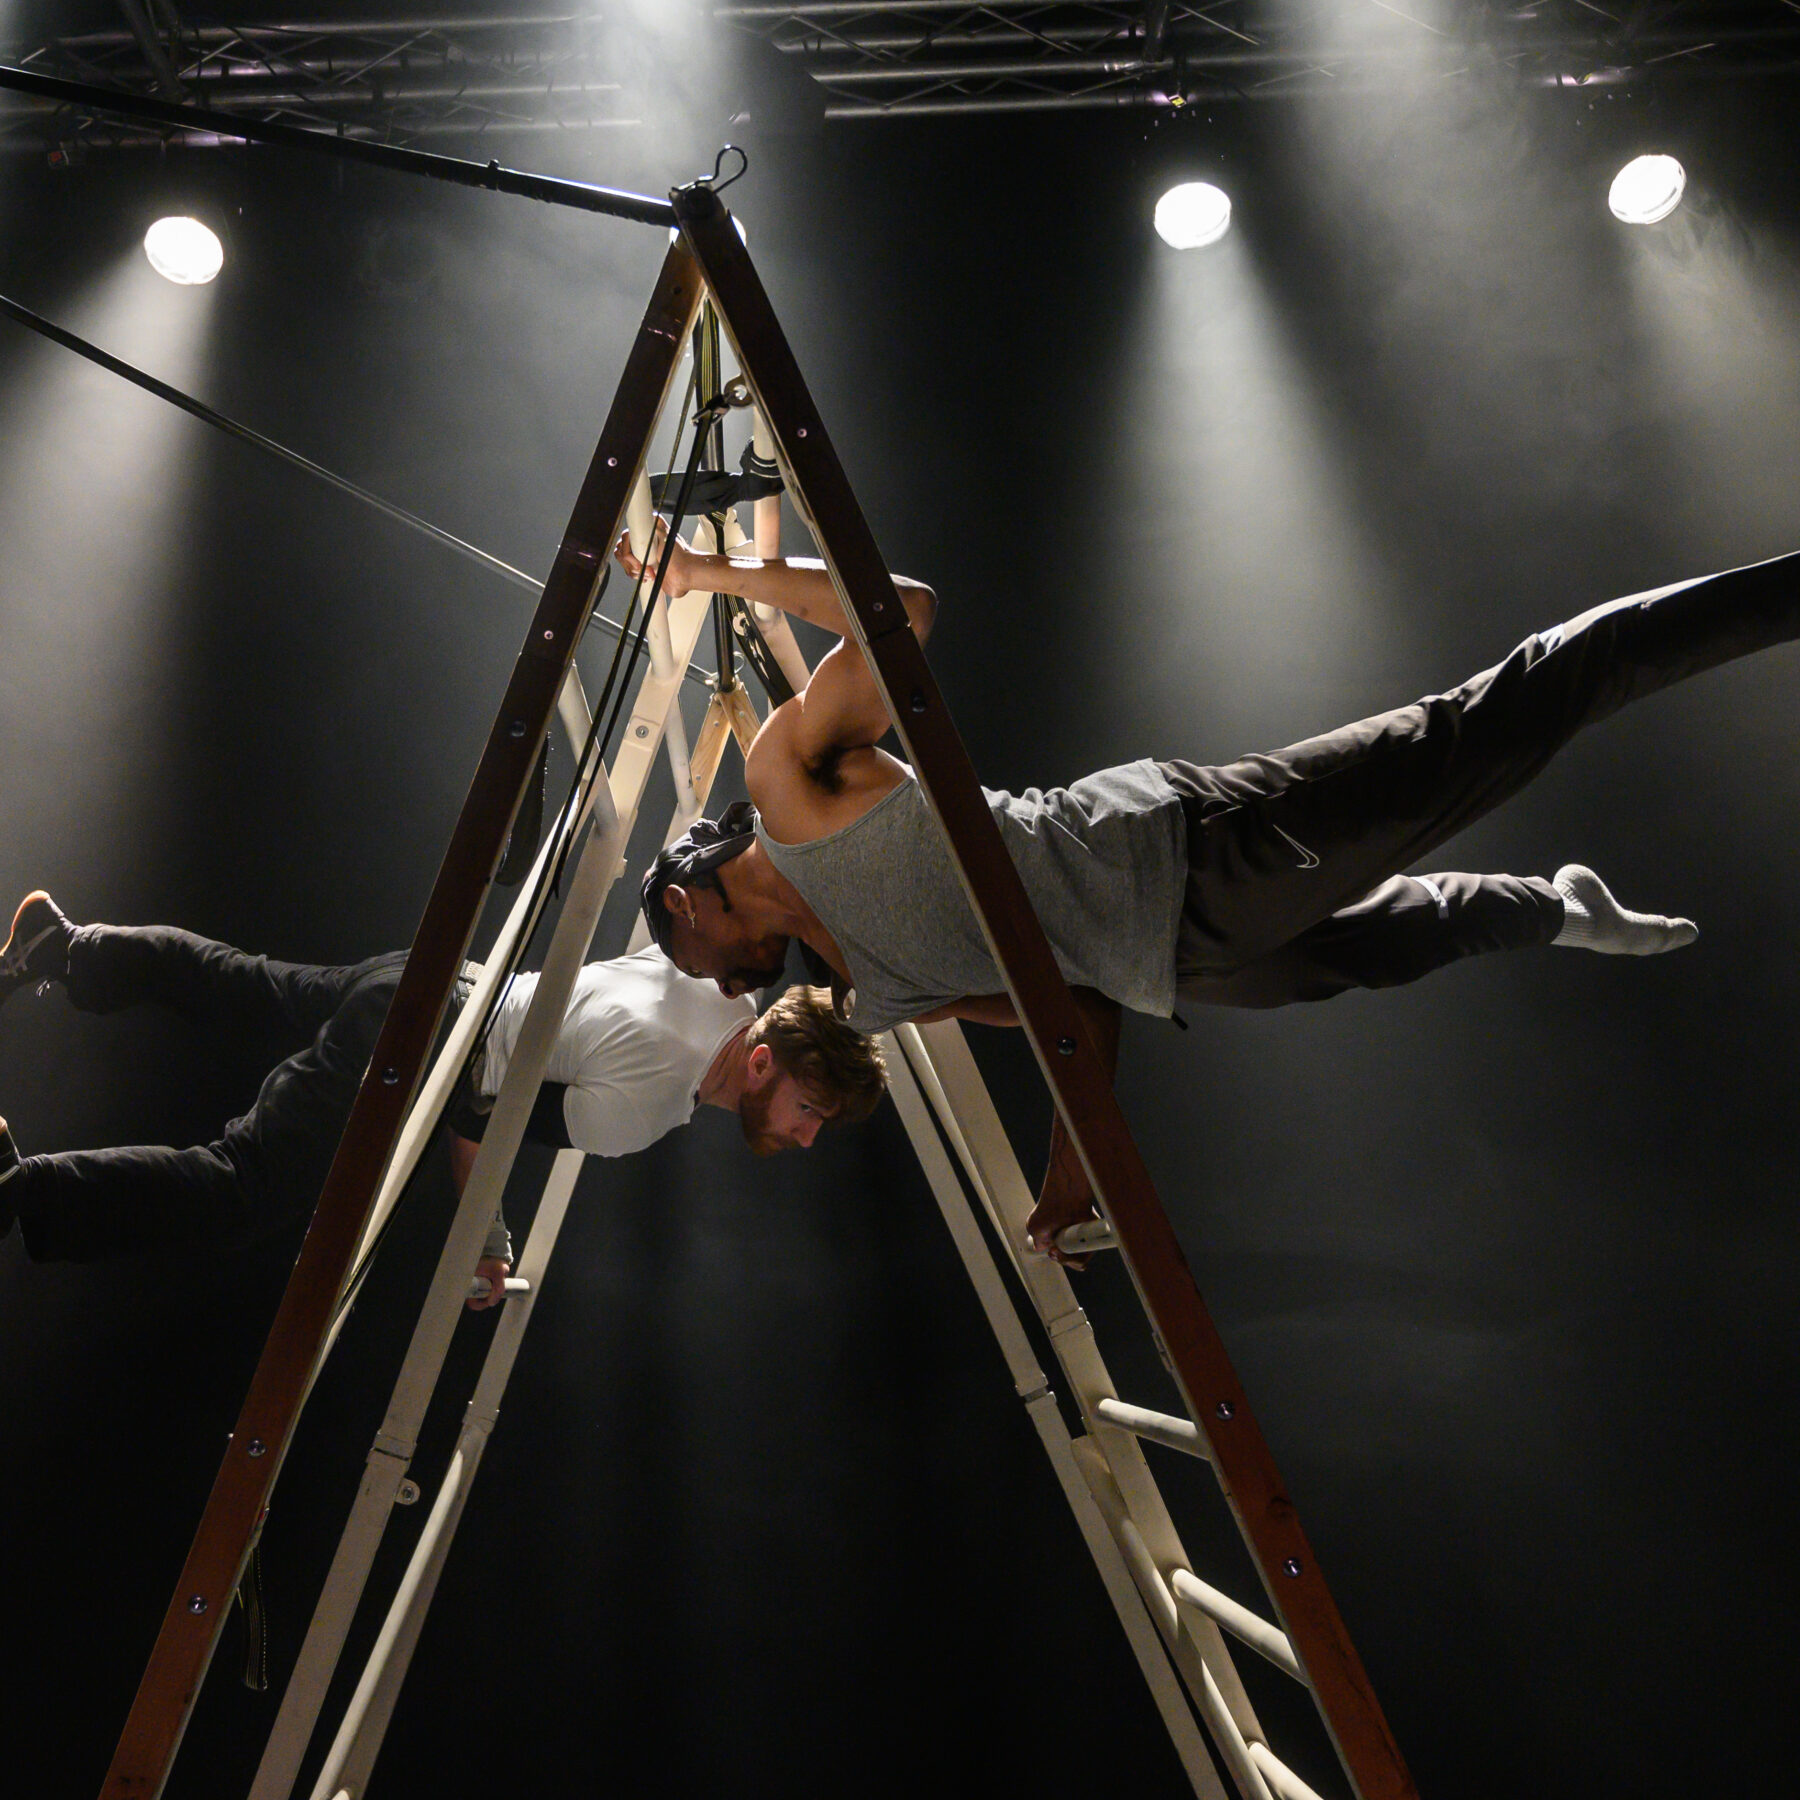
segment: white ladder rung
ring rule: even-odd
[[[1288,1638],[1279,1629],[1185,1570],[1176,1570],[1170,1578],[1170,1586],[1178,1602],[1193,1606],[1297,1680],[1305,1681]]]
[[[519,1277],[507,1277],[504,1282],[505,1293],[509,1296],[530,1293],[531,1287],[530,1279]],[[479,1298],[486,1298],[491,1293],[491,1283],[487,1277],[477,1276],[471,1279],[469,1290],[470,1297]]]
[[[1190,1420],[1160,1413],[1111,1398],[1102,1398],[1097,1402],[1096,1411],[1101,1419],[1135,1435],[1206,1460],[1211,1460],[1195,1426]]]
[[[1262,1743],[1251,1742],[1246,1746],[1249,1757],[1279,1800],[1322,1800],[1321,1796],[1284,1764]]]
[[[1097,1251],[1118,1249],[1118,1241],[1110,1223],[1104,1219],[1094,1218],[1066,1227],[1056,1234],[1056,1245],[1067,1254],[1090,1254]]]

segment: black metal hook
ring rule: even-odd
[[[715,159],[712,174],[707,183],[715,194],[720,193],[748,173],[749,161],[747,152],[735,144],[725,144]],[[719,178],[721,169],[727,155],[734,153],[740,157],[740,167],[732,176],[722,182]]]

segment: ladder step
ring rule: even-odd
[[[1056,1235],[1057,1246],[1067,1254],[1085,1254],[1118,1248],[1118,1242],[1110,1222],[1097,1218],[1066,1227]]]
[[[505,1293],[509,1296],[530,1293],[531,1287],[530,1279],[518,1277],[507,1277],[504,1282]],[[471,1279],[469,1290],[470,1297],[481,1298],[487,1297],[491,1291],[491,1284],[487,1277],[477,1276]]]
[[[1178,1602],[1193,1606],[1297,1680],[1305,1680],[1288,1639],[1279,1629],[1185,1570],[1176,1570],[1170,1578],[1170,1586]],[[1302,1786],[1296,1790],[1297,1795],[1311,1792]]]
[[[1206,1460],[1211,1460],[1195,1425],[1189,1420],[1153,1411],[1110,1398],[1102,1398],[1095,1407],[1098,1417],[1137,1436]]]

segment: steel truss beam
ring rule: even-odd
[[[1382,88],[1485,69],[1529,87],[1574,87],[1783,74],[1800,67],[1800,18],[1786,0],[1738,0],[1726,6],[1691,0],[1609,13],[1578,0],[1515,8],[1467,6],[1425,19],[1400,6],[1333,15],[1300,0],[913,0],[727,0],[713,16],[798,58],[830,97],[826,118],[873,118],[1124,106],[1165,108]]]
[[[621,84],[610,76],[601,19],[591,14],[368,19],[337,22],[189,23],[177,16],[171,0],[158,0],[156,12],[171,23],[161,34],[143,13],[143,0],[121,0],[134,13],[131,30],[79,33],[8,46],[10,57],[43,73],[157,93],[170,100],[199,99],[218,111],[277,112],[292,122],[398,143],[453,131],[584,129],[636,125],[641,121],[620,111]],[[0,130],[18,144],[74,141],[95,149],[132,141],[85,124],[72,134],[44,101],[0,106]],[[189,143],[211,140],[183,131]]]

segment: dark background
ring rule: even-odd
[[[1699,88],[1652,103],[1518,92],[1495,75],[1197,116],[833,125],[808,120],[753,51],[644,12],[619,29],[654,106],[643,129],[526,142],[508,160],[653,192],[701,171],[728,135],[754,158],[731,198],[886,556],[942,596],[932,657],[984,781],[1040,785],[1145,753],[1224,761],[1453,683],[1537,628],[1604,598],[1800,544],[1800,298],[1791,84]],[[1323,1007],[1127,1026],[1120,1092],[1400,1743],[1426,1796],[1778,1792],[1795,1760],[1796,1223],[1791,1088],[1800,900],[1793,652],[1781,650],[1654,700],[1577,741],[1536,788],[1460,840],[1443,866],[1539,873],[1587,860],[1630,902],[1696,917],[1699,945],[1651,963],[1552,953],[1490,960]],[[896,1793],[1008,1784],[1047,1795],[1182,1792],[1182,1778],[893,1115],[799,1157],[753,1163],[723,1114],[585,1177],[377,1775],[379,1793]],[[0,334],[0,880],[48,887],[77,919],[167,920],[292,959],[349,960],[409,939],[529,612],[516,591],[8,324]],[[663,247],[658,232],[260,151],[0,168],[0,290],[533,572],[547,568]],[[36,1267],[0,1248],[0,1518],[6,1557],[8,1792],[74,1797],[97,1788],[293,1255],[293,1232],[253,1251],[99,1268]],[[275,1689],[244,1693],[227,1638],[168,1791],[210,1797],[246,1787],[431,1264],[445,1184],[424,1183],[304,1422],[267,1530]],[[15,997],[0,1020],[0,1104],[25,1150],[201,1138],[250,1097],[267,1053],[150,1018],[82,1019],[56,994]],[[209,290],[160,283],[137,248],[150,218],[189,207],[226,222],[229,263]],[[1642,146],[1683,156],[1690,203],[1664,227],[1632,233],[1606,213],[1606,182]],[[1175,255],[1148,228],[1162,186],[1204,174],[1230,187],[1237,224],[1215,251]],[[1246,1599],[1255,1586],[1192,1467],[1167,1471],[1195,1557]],[[1018,1043],[974,1035],[1033,1173],[1048,1107]],[[489,1326],[472,1320],[415,1471],[431,1491]],[[1325,1792],[1340,1781],[1306,1732],[1277,1744]],[[1102,1326],[1125,1316],[1117,1268],[1083,1285]],[[1122,1390],[1158,1400],[1158,1381],[1112,1331]]]

